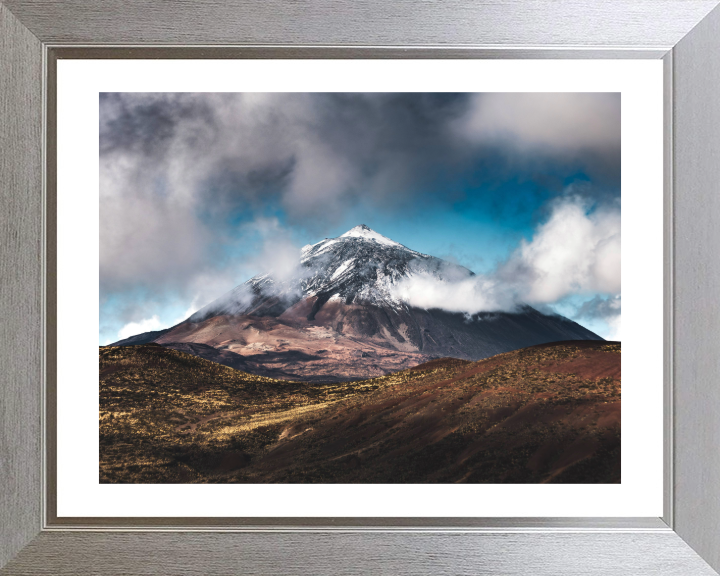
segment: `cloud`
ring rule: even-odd
[[[369,142],[358,144],[364,115],[381,106],[359,95],[347,103],[332,95],[284,94],[102,94],[100,121],[100,278],[102,294],[119,293],[142,286],[153,292],[182,291],[186,298],[194,298],[201,283],[217,284],[213,277],[226,278],[227,259],[220,256],[231,244],[248,245],[257,231],[237,225],[236,218],[252,220],[272,203],[287,210],[291,219],[305,219],[314,227],[340,217],[351,195],[353,183],[360,181],[361,164],[368,160]],[[264,257],[288,250],[276,244],[275,249],[262,250]]]
[[[262,271],[260,275],[251,279],[254,283],[245,282],[227,292],[227,286],[222,290],[217,290],[209,303],[208,299],[197,294],[192,303],[202,302],[204,306],[191,315],[193,322],[205,318],[209,312],[217,312],[221,310],[227,314],[238,314],[245,313],[248,307],[255,302],[257,296],[256,287],[261,287],[263,297],[280,295],[291,300],[302,295],[301,281],[313,275],[313,270],[302,265],[301,258],[301,251],[293,241],[287,229],[281,225],[277,218],[259,218],[254,221],[243,225],[243,236],[252,239],[255,247],[247,256],[245,260],[246,266]],[[222,295],[216,299],[217,293]]]
[[[580,164],[601,182],[618,181],[620,168],[621,122],[620,93],[485,93],[472,95],[467,113],[454,122],[454,128],[459,135],[471,143],[500,146],[513,150],[525,160],[554,159],[569,164]]]
[[[393,296],[412,306],[427,309],[439,308],[452,312],[463,312],[471,314],[484,311],[512,310],[516,307],[516,303],[511,294],[505,293],[495,279],[483,276],[472,277],[454,281],[440,279],[429,274],[419,274],[410,278],[401,280],[392,290]]]
[[[404,214],[427,209],[434,202],[451,204],[464,196],[458,179],[483,190],[482,183],[526,165],[530,175],[554,173],[547,162],[560,162],[569,174],[608,155],[619,158],[619,97],[609,94],[301,94],[112,93],[100,95],[100,266],[102,291],[121,291],[138,284],[163,289],[220,271],[226,262],[217,259],[218,246],[240,239],[236,222],[283,210],[288,223],[321,235],[359,205],[383,212],[394,210]],[[492,198],[492,189],[482,192]]]
[[[597,295],[591,299],[583,303],[577,310],[576,317],[591,319],[607,319],[607,318],[620,315],[621,311],[621,297],[619,294],[608,297],[604,297]]]
[[[555,202],[548,220],[537,227],[531,241],[523,241],[516,250],[490,274],[459,278],[439,277],[429,274],[417,274],[399,283],[394,289],[393,295],[411,305],[427,309],[438,308],[454,312],[511,311],[521,304],[542,305],[551,304],[571,295],[592,293],[619,294],[621,286],[620,267],[620,209],[618,205],[595,207],[576,197],[569,197]],[[592,301],[580,312],[587,317],[592,305],[600,306]],[[615,301],[601,301],[615,310]],[[616,309],[619,315],[619,296]]]
[[[249,262],[271,275],[277,282],[284,282],[301,276],[300,250],[292,239],[287,229],[275,218],[260,218],[244,227],[248,232],[256,234],[260,240],[261,248],[254,254],[249,257]]]
[[[412,306],[425,309],[439,308],[452,312],[462,312],[470,314],[485,311],[514,310],[517,305],[514,295],[506,290],[502,283],[492,275],[476,275],[467,269],[451,262],[440,262],[438,266],[428,269],[424,262],[414,266],[411,261],[408,275],[390,287],[391,296]]]
[[[156,314],[150,318],[144,319],[138,322],[131,322],[124,325],[118,332],[118,340],[121,340],[137,334],[161,329],[163,327],[158,316]]]
[[[617,294],[605,297],[597,295],[591,299],[584,302],[580,305],[574,317],[579,320],[599,320],[604,322],[609,326],[610,330],[606,339],[613,340],[621,340],[621,294]]]
[[[539,226],[530,242],[523,241],[507,262],[498,269],[498,277],[521,298],[529,303],[551,303],[571,294],[595,292],[608,293],[620,293],[620,248],[621,238],[619,205],[600,207],[589,207],[582,199],[571,197],[555,203],[548,221]]]
[[[549,147],[567,152],[585,148],[618,148],[620,143],[620,93],[484,93],[472,95],[469,110],[457,123],[457,129],[471,140],[495,140],[504,138],[520,146],[540,148]]]

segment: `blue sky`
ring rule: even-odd
[[[152,94],[125,93],[100,95],[100,344],[105,344],[137,332],[168,327],[273,263],[273,259],[297,251],[303,245],[339,235],[362,223],[410,248],[463,264],[522,302],[564,314],[605,337],[620,338],[620,96],[616,94]]]

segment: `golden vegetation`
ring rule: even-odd
[[[146,483],[193,482],[615,482],[620,480],[620,344],[567,344],[523,349],[474,363],[449,359],[433,361],[420,367],[365,381],[324,384],[280,381],[248,374],[157,345],[100,348],[100,482]]]

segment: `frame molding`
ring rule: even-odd
[[[615,0],[606,6],[590,0],[573,0],[569,2],[500,0],[427,2],[418,3],[412,0],[396,0],[391,7],[378,0],[321,0],[310,3],[298,3],[281,0],[178,0],[171,2],[132,0],[45,0],[41,3],[31,0],[3,0],[6,5],[29,30],[45,43],[65,44],[260,45],[319,46],[491,46],[502,48],[513,45],[528,48],[557,47],[671,48],[717,5],[716,0]]]
[[[272,0],[260,4],[250,0],[207,0],[202,3],[129,0],[45,0],[0,0],[0,307],[4,316],[0,333],[0,483],[0,574],[86,574],[112,571],[131,574],[268,572],[306,574],[351,572],[525,574],[530,564],[535,574],[710,574],[720,569],[720,459],[716,451],[720,429],[720,387],[716,387],[720,310],[713,300],[720,288],[720,270],[714,248],[720,244],[720,231],[711,218],[719,206],[720,148],[720,15],[719,0],[625,0],[599,5],[590,1],[451,0],[448,5],[418,4],[405,0],[388,5],[377,0],[361,4],[323,0],[308,7]],[[51,490],[54,462],[46,456],[43,426],[54,442],[53,394],[44,402],[45,354],[51,359],[54,319],[53,298],[45,298],[44,289],[53,290],[53,254],[55,198],[43,191],[54,189],[54,135],[52,85],[46,85],[57,57],[70,58],[268,58],[663,58],[666,72],[665,135],[665,339],[666,423],[665,478],[667,489],[663,518],[389,519],[57,519]]]
[[[41,439],[42,337],[41,287],[43,283],[41,242],[42,226],[42,116],[43,104],[42,43],[0,3],[0,206],[0,307],[3,317],[0,327],[0,365],[2,369],[0,379],[0,481],[4,487],[0,494],[0,539],[0,567],[4,564],[38,534],[42,524]]]

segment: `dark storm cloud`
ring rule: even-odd
[[[195,98],[188,98],[182,94],[145,95],[137,94],[130,98],[127,94],[109,93],[100,93],[100,107],[102,111],[100,118],[100,156],[120,150],[134,151],[150,157],[157,157],[167,152],[167,146],[176,135],[176,130],[180,123],[199,118],[207,127],[213,127],[214,121],[212,110],[207,103]]]
[[[496,182],[512,179],[539,182],[538,187],[562,196],[569,176],[583,172],[611,195],[619,193],[619,95],[399,94],[151,94],[103,94],[100,101],[101,287],[105,294],[140,284],[152,288],[187,286],[189,290],[224,275],[224,247],[244,242],[238,222],[252,222],[259,216],[281,212],[289,222],[311,230],[318,238],[357,205],[401,216],[413,210],[422,211],[443,203],[447,206],[462,199],[471,187],[487,195],[491,207]]]
[[[503,149],[518,167],[525,165],[529,171],[536,170],[540,175],[548,173],[548,166],[570,172],[574,169],[584,170],[596,184],[618,188],[620,173],[621,99],[619,93],[489,93],[472,95],[468,112],[457,125],[457,130],[470,142],[492,144]]]

